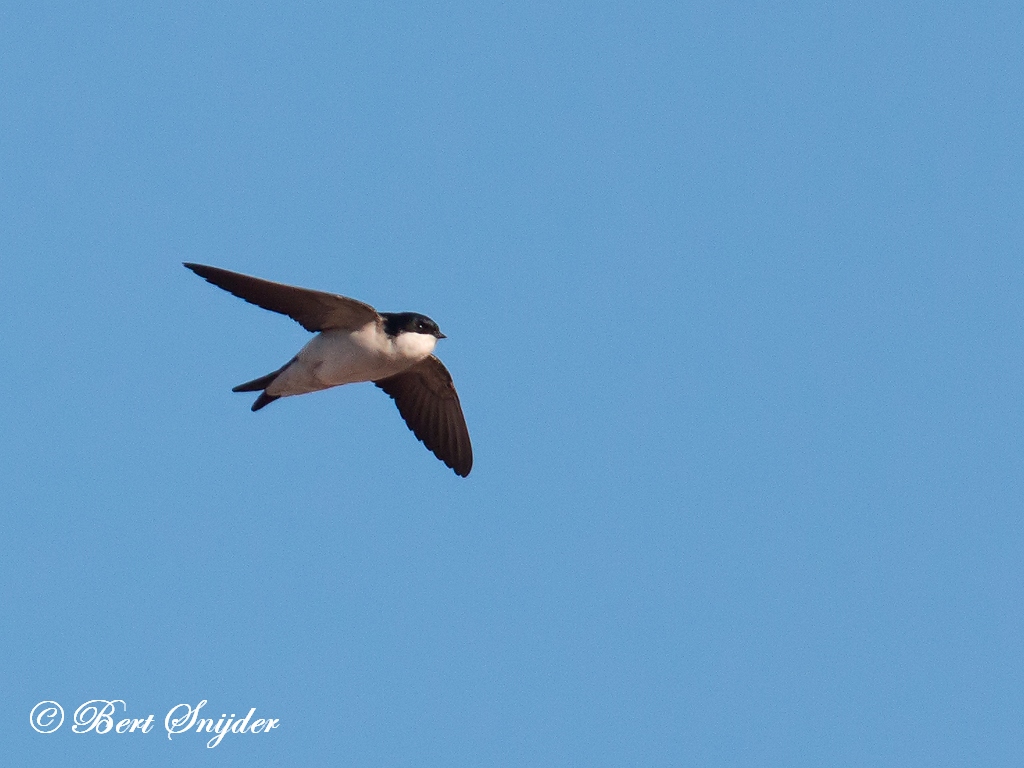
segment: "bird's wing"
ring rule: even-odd
[[[431,355],[407,371],[373,382],[394,400],[405,422],[420,441],[459,476],[466,477],[470,472],[473,462],[471,442],[459,399],[450,374],[438,358]]]
[[[342,296],[273,282],[210,266],[185,262],[186,267],[213,284],[248,302],[268,310],[288,315],[309,331],[316,332],[328,329],[355,330],[377,320],[379,316],[374,308],[362,302]]]

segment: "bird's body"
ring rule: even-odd
[[[257,411],[278,398],[303,394],[350,383],[373,382],[392,397],[410,429],[435,455],[461,476],[467,476],[472,466],[472,450],[459,399],[448,371],[432,353],[438,339],[445,338],[431,318],[415,313],[379,313],[369,305],[346,297],[280,284],[214,267],[185,263],[188,268],[215,285],[261,307],[290,316],[316,335],[282,368],[234,388],[233,392],[261,392],[251,409]]]
[[[353,332],[334,329],[326,330],[313,337],[265,390],[268,395],[279,397],[303,394],[345,384],[376,381],[398,374],[426,358],[433,352],[437,339],[430,335],[405,333],[392,337],[380,332],[376,323],[369,323]]]

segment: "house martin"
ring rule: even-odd
[[[261,392],[251,407],[254,412],[279,398],[307,393],[351,383],[372,382],[394,400],[402,417],[417,438],[459,476],[467,477],[472,467],[472,450],[468,430],[451,375],[433,352],[438,339],[446,338],[431,318],[413,312],[379,313],[368,304],[343,296],[281,284],[210,266],[185,262],[185,266],[209,282],[259,307],[289,316],[315,335],[290,361],[277,370],[233,388],[233,392]]]

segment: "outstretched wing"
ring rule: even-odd
[[[185,262],[186,267],[213,284],[248,302],[269,310],[290,316],[311,332],[333,329],[355,330],[379,319],[379,315],[374,308],[362,302],[342,296],[278,283],[210,266]]]
[[[410,369],[399,374],[374,382],[394,400],[405,422],[419,440],[458,475],[465,477],[470,473],[473,461],[470,438],[458,396],[451,376],[439,359],[431,355]]]

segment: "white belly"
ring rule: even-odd
[[[298,354],[295,360],[265,389],[269,395],[282,396],[302,394],[345,384],[378,380],[405,370],[431,354],[437,339],[427,334],[401,334],[396,338],[389,337],[380,330],[376,323],[371,323],[356,332],[329,330],[315,335]]]

